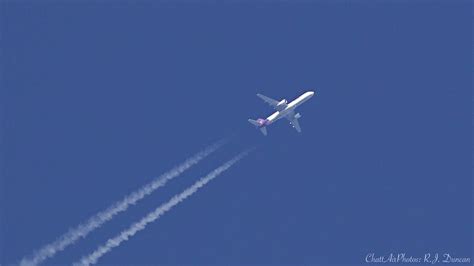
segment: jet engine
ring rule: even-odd
[[[277,105],[277,106],[286,105],[288,103],[286,99],[284,99],[280,101]]]

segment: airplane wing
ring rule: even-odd
[[[265,96],[261,94],[258,94],[256,95],[268,104],[273,107],[278,111],[280,111],[286,108],[286,101],[282,103],[279,101],[273,99],[269,97]]]
[[[270,105],[270,106],[275,107],[278,105],[279,101],[275,100],[261,94],[257,94],[257,96]]]
[[[300,116],[300,114],[299,113],[295,115],[293,111],[286,116],[286,117],[290,122],[290,123],[296,130],[296,131],[300,133],[301,132],[301,128],[299,124],[298,119]]]

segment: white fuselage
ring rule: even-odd
[[[268,124],[272,123],[277,120],[293,112],[296,107],[297,107],[309,99],[314,95],[314,91],[308,91],[303,94],[291,102],[287,104],[286,108],[280,111],[277,111],[272,114],[266,118],[268,120]]]

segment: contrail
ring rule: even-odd
[[[104,255],[109,252],[115,247],[119,246],[123,242],[127,240],[138,232],[144,229],[150,223],[154,222],[173,207],[193,194],[200,188],[207,184],[210,181],[218,176],[244,157],[254,149],[249,149],[239,154],[214,170],[191,186],[186,189],[181,193],[174,196],[167,202],[158,207],[139,221],[133,224],[127,229],[123,231],[115,237],[109,239],[105,244],[100,246],[93,252],[88,255],[83,257],[77,262],[72,265],[76,266],[88,265],[95,264]]]
[[[98,228],[111,219],[120,212],[127,210],[130,205],[133,205],[160,187],[164,186],[168,181],[178,176],[188,169],[202,160],[228,142],[228,138],[218,141],[217,142],[186,160],[184,162],[158,177],[138,190],[133,192],[104,210],[96,214],[83,223],[76,227],[71,229],[53,242],[44,246],[38,250],[30,257],[24,257],[19,264],[21,266],[28,266],[37,265],[47,259],[52,257],[58,252],[63,250],[68,246],[75,243],[77,241],[82,237],[86,237],[89,233]]]

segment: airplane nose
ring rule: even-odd
[[[314,91],[310,91],[308,92],[310,96],[313,96],[315,94]]]

